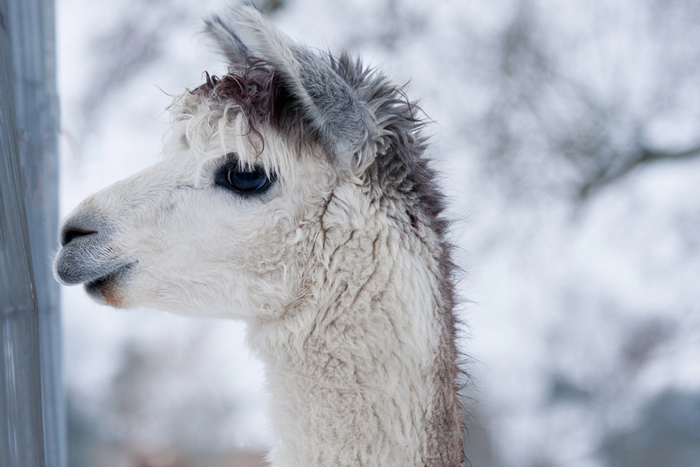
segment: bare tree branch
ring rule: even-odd
[[[584,201],[588,199],[591,194],[605,186],[618,181],[637,168],[650,163],[666,160],[682,160],[694,158],[700,156],[700,144],[687,149],[679,151],[667,151],[649,148],[640,145],[638,149],[634,155],[626,158],[624,164],[617,166],[610,165],[602,168],[591,177],[586,180],[581,186],[578,195],[579,201]]]

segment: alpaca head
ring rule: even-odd
[[[317,54],[291,42],[272,27],[256,9],[247,6],[237,11],[236,21],[230,26],[217,17],[207,22],[207,29],[231,63],[230,73],[220,78],[207,78],[206,84],[186,93],[173,104],[173,123],[162,161],[85,199],[63,224],[60,235],[61,247],[55,262],[56,277],[65,284],[83,284],[93,299],[117,307],[150,306],[182,313],[245,317],[279,313],[306,292],[310,257],[323,255],[323,238],[329,229],[361,228],[372,199],[389,187],[397,193],[403,184],[420,185],[421,180],[406,180],[406,171],[400,166],[414,163],[409,150],[393,172],[380,174],[376,162],[400,140],[421,147],[411,109],[398,89],[344,56],[338,59]],[[341,201],[342,209],[326,214],[330,196]],[[410,209],[401,207],[397,215],[416,220]],[[402,135],[390,130],[392,125],[405,129]]]

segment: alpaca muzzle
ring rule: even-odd
[[[99,222],[87,216],[78,214],[68,219],[61,230],[60,239],[62,247],[56,257],[54,265],[56,278],[65,285],[74,285],[84,283],[103,283],[110,278],[121,274],[132,266],[136,261],[125,258],[116,253],[111,243],[109,231]]]

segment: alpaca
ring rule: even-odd
[[[243,6],[228,23],[216,16],[206,22],[206,29],[230,63],[229,73],[219,77],[206,75],[206,83],[174,100],[171,136],[165,141],[164,160],[85,199],[62,225],[54,273],[62,284],[82,284],[94,300],[118,308],[147,306],[182,314],[242,319],[247,323],[248,344],[264,362],[276,440],[268,459],[273,467],[348,466],[459,466],[463,463],[462,424],[455,332],[453,268],[442,210],[444,203],[427,158],[416,107],[407,101],[403,89],[344,53],[338,57],[319,53],[289,40],[253,7]]]

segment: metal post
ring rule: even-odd
[[[0,465],[10,467],[66,467],[65,412],[61,373],[59,290],[51,274],[51,258],[55,249],[58,210],[57,169],[58,104],[56,90],[54,11],[53,0],[0,0],[0,157],[0,295]]]

